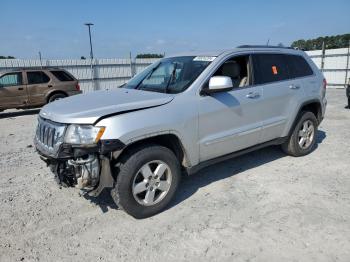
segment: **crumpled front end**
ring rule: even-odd
[[[87,192],[91,195],[97,195],[106,187],[112,187],[114,180],[111,173],[110,162],[113,157],[112,151],[115,155],[124,148],[124,144],[117,140],[100,140],[98,143],[90,145],[74,145],[65,143],[65,135],[69,125],[55,122],[39,117],[36,133],[34,140],[35,147],[41,158],[48,165],[55,176],[56,180],[60,185],[74,187],[78,188]]]

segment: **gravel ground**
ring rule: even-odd
[[[0,114],[0,261],[196,261],[350,261],[350,110],[345,109],[344,90],[328,90],[328,105],[326,118],[320,126],[316,151],[305,157],[295,158],[286,156],[276,147],[271,147],[207,168],[192,176],[184,178],[179,193],[167,211],[148,219],[137,220],[117,209],[107,192],[96,200],[84,199],[75,188],[58,188],[48,169],[35,152],[32,143],[38,110],[20,111],[7,111]]]

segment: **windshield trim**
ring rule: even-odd
[[[198,78],[203,72],[218,56],[188,56],[183,56],[169,57],[161,59],[150,65],[143,70],[132,78],[120,88],[132,89],[145,91],[165,93],[172,94],[178,94],[183,92],[187,90]],[[174,83],[179,85],[172,91],[169,87],[172,83],[171,79],[175,73],[178,68],[178,64],[182,64],[187,67],[193,66],[195,62],[198,63],[202,63],[198,71],[192,72],[188,75],[189,79],[181,80],[184,82],[182,87],[180,81]],[[174,67],[164,75],[164,86],[161,85],[152,87],[150,83],[147,88],[140,87],[145,80],[152,77],[152,75],[160,66],[170,64],[174,64]],[[181,76],[179,77],[183,77],[184,72],[180,72]],[[186,84],[185,80],[189,80]],[[186,70],[183,67],[182,70]]]

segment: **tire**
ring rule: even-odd
[[[66,97],[66,95],[62,93],[58,93],[51,95],[48,100],[48,103],[50,103],[56,100],[58,100]]]
[[[283,151],[287,154],[296,157],[303,156],[308,154],[312,151],[316,141],[318,122],[315,116],[312,112],[307,111],[303,111],[300,115],[297,124],[296,124],[292,133],[287,140],[282,146]],[[310,127],[305,129],[306,125]],[[303,136],[305,140],[301,140]]]
[[[350,97],[348,97],[348,109],[350,109]]]
[[[172,151],[165,147],[156,145],[143,145],[127,153],[116,166],[117,177],[115,185],[111,192],[112,198],[118,206],[132,216],[139,219],[152,216],[164,210],[174,196],[179,184],[181,177],[181,168],[178,160]],[[158,181],[156,176],[158,174]]]

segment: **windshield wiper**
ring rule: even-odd
[[[168,89],[171,83],[172,82],[175,75],[178,63],[176,62],[175,61],[174,69],[172,71],[169,79],[165,89],[165,93],[168,93]]]
[[[158,65],[153,68],[152,69],[149,74],[144,77],[135,87],[134,89],[139,89],[139,87],[143,81],[150,78],[154,72],[161,64],[161,61]]]

